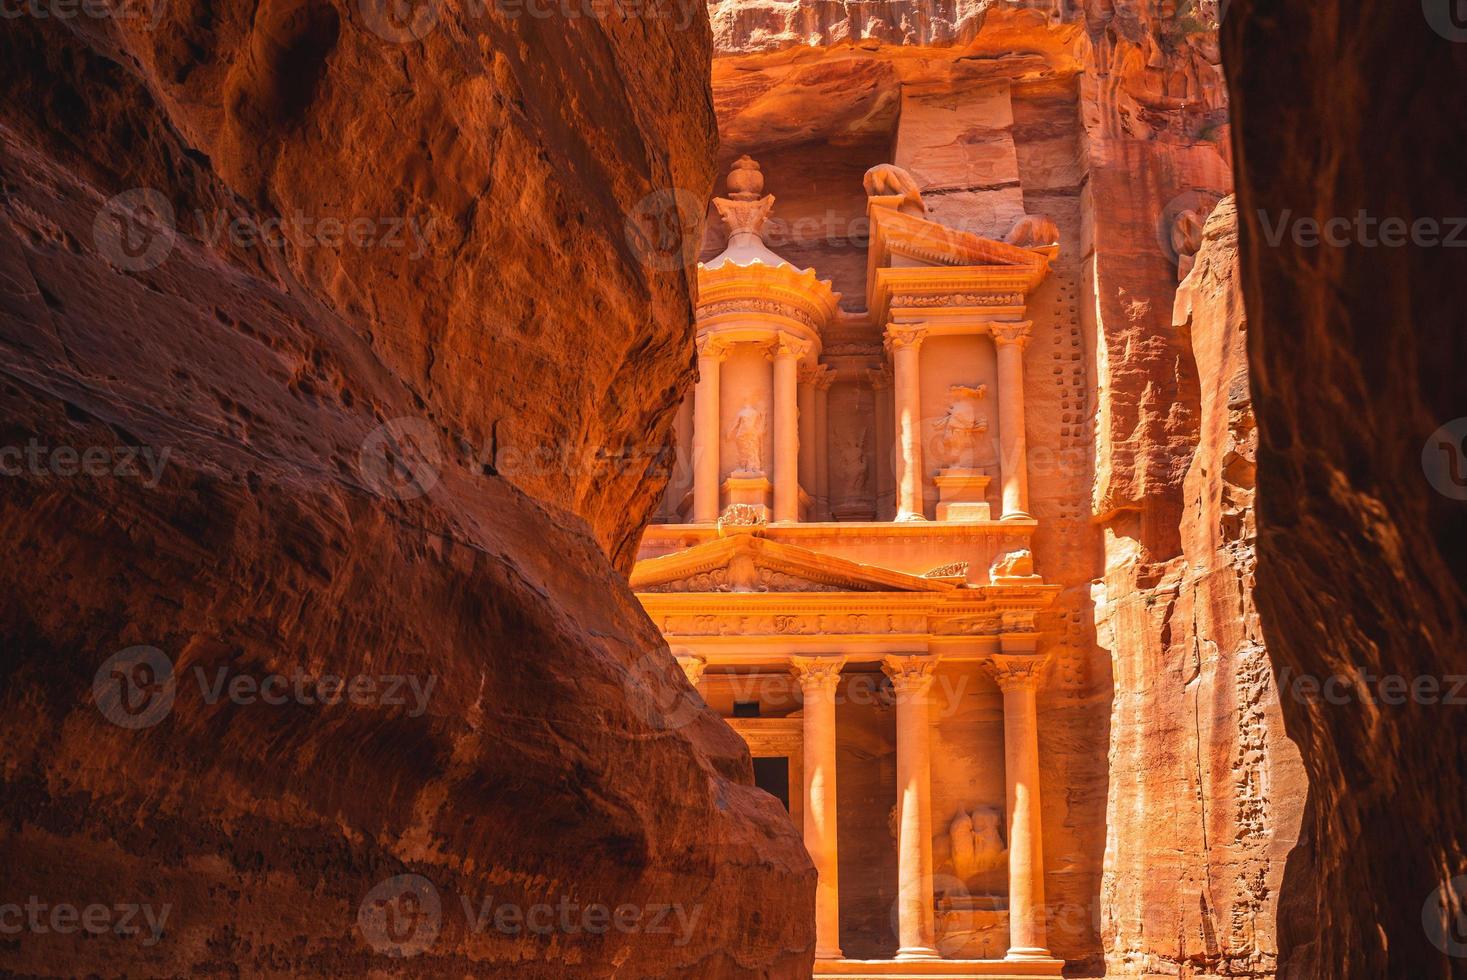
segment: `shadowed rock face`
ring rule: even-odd
[[[84,935],[31,928],[0,943],[0,971],[30,975],[243,973],[697,977],[809,976],[814,874],[786,814],[752,784],[745,746],[697,700],[619,575],[660,486],[657,457],[691,368],[688,281],[641,262],[625,219],[657,187],[709,188],[713,139],[706,24],[675,34],[673,22],[514,19],[445,9],[417,43],[388,43],[392,26],[368,5],[273,2],[168,5],[156,32],[132,21],[9,19],[0,38],[0,74],[9,96],[0,112],[0,446],[9,447],[0,503],[8,559],[0,569],[0,781],[2,902],[147,907],[162,933]],[[251,240],[283,218],[288,245]],[[524,918],[538,904],[554,909],[549,932]],[[343,695],[327,678],[365,678]]]
[[[1239,0],[1229,9],[1223,39],[1234,111],[1242,264],[1259,435],[1259,603],[1269,650],[1281,676],[1305,684],[1282,704],[1291,736],[1298,742],[1312,789],[1303,846],[1291,860],[1280,914],[1284,976],[1444,978],[1466,974],[1467,840],[1463,706],[1441,703],[1467,669],[1464,576],[1467,571],[1467,510],[1459,466],[1467,422],[1436,432],[1467,414],[1461,371],[1467,352],[1460,298],[1467,262],[1463,248],[1385,243],[1382,232],[1405,239],[1411,223],[1430,218],[1440,239],[1467,208],[1460,172],[1460,94],[1467,47],[1434,31],[1419,4],[1267,5]],[[1291,220],[1337,218],[1335,245],[1321,243]],[[1448,4],[1425,7],[1451,34]],[[1312,688],[1339,676],[1332,703]],[[1420,695],[1399,690],[1420,681]],[[1361,212],[1374,223],[1356,229]]]

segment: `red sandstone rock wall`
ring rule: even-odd
[[[624,222],[653,188],[710,186],[706,27],[679,34],[671,22],[544,20],[444,7],[399,44],[370,5],[271,0],[261,5],[169,3],[156,30],[125,20],[8,18],[0,39],[0,283],[0,446],[21,451],[3,456],[0,693],[0,904],[38,905],[37,919],[0,941],[0,971],[28,975],[365,975],[809,977],[813,872],[786,814],[752,786],[744,745],[698,703],[606,553],[624,566],[660,484],[647,475],[689,376],[689,283],[642,263]],[[364,219],[378,236],[399,221],[399,243],[340,241],[343,231],[300,227],[296,217]],[[263,246],[247,237],[282,216],[307,238]],[[148,908],[161,933],[127,934],[114,907]],[[148,230],[128,222],[125,205],[148,201],[175,217]],[[548,931],[521,919],[542,903],[555,909]],[[203,242],[220,218],[243,232]],[[539,446],[552,451],[539,471],[523,462]],[[344,696],[326,677],[364,679]]]
[[[1467,250],[1446,243],[1453,223],[1467,214],[1467,199],[1460,173],[1462,83],[1467,47],[1449,4],[1325,3],[1304,8],[1239,0],[1229,9],[1224,41],[1235,120],[1242,273],[1259,435],[1258,600],[1271,658],[1302,687],[1284,702],[1284,716],[1309,773],[1311,796],[1303,835],[1311,846],[1289,863],[1280,928],[1285,977],[1441,978],[1467,976],[1467,744],[1459,680],[1467,671],[1467,512],[1461,463],[1467,416],[1467,333],[1462,326],[1462,283],[1467,280]],[[1331,221],[1329,241],[1296,221]]]
[[[997,217],[1015,207],[1052,216],[1061,230],[1061,262],[1030,306],[1036,337],[1026,356],[1033,509],[1043,525],[1035,547],[1040,572],[1066,588],[1047,621],[1055,663],[1040,699],[1051,945],[1079,975],[1272,975],[1278,948],[1275,924],[1285,860],[1297,833],[1306,783],[1279,717],[1278,693],[1252,604],[1251,431],[1232,238],[1225,223],[1209,231],[1204,271],[1190,283],[1181,332],[1172,323],[1180,265],[1193,263],[1204,217],[1231,186],[1227,105],[1216,40],[1217,4],[1087,4],[1074,12],[1040,6],[786,5],[725,0],[713,6],[715,99],[729,154],[763,145],[762,157],[793,163],[795,195],[823,148],[832,183],[853,160],[885,152],[892,131],[926,132],[900,163],[917,171],[936,215],[989,235],[1006,231]],[[969,126],[948,141],[913,117],[925,92]],[[802,250],[799,259],[843,275],[841,250]],[[982,92],[1007,84],[1010,113],[988,113]],[[967,175],[931,165],[929,148],[971,164]],[[840,209],[830,191],[804,199]],[[842,290],[854,295],[860,271],[852,269]]]

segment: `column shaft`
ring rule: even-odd
[[[994,339],[997,349],[997,356],[1002,494],[1002,519],[1023,519],[1029,517],[1027,454],[1025,425],[1023,353],[1028,341],[1030,324],[1026,322],[1018,324],[995,324]]]
[[[798,466],[799,446],[797,388],[799,359],[808,351],[809,345],[782,333],[774,349],[773,381],[774,457],[773,521],[798,522]]]
[[[834,375],[827,366],[821,365],[817,370],[817,379],[815,383],[815,426],[816,508],[819,520],[827,521],[831,518],[829,494],[828,467],[828,438],[827,395]]]
[[[815,400],[814,371],[809,368],[801,369],[797,398],[799,417],[799,482],[811,503],[811,519],[817,517],[814,511],[816,482]]]
[[[997,679],[1003,693],[1006,795],[1008,816],[1010,946],[1007,959],[1048,959],[1051,955],[1047,948],[1039,782],[1036,692],[1039,661],[1032,657],[997,657]]]
[[[896,459],[897,505],[897,521],[925,519],[923,496],[919,360],[919,349],[926,330],[892,328],[887,330],[888,343],[892,352],[894,376],[894,413],[897,449]]]
[[[845,657],[792,657],[791,667],[801,683],[803,702],[803,738],[804,842],[818,873],[816,900],[816,959],[839,959],[843,957],[839,942],[839,903],[836,760],[836,712],[835,695]]]
[[[693,446],[694,490],[693,521],[697,523],[714,523],[718,519],[720,488],[720,366],[724,353],[722,346],[708,337],[698,342],[698,363],[699,375],[695,390]]]
[[[875,451],[876,471],[875,514],[878,521],[892,520],[895,512],[895,500],[893,456],[894,452],[893,428],[892,379],[890,371],[884,368],[869,372],[873,393],[873,411],[875,418]]]
[[[884,659],[882,668],[892,679],[897,709],[898,873],[898,960],[922,960],[939,958],[935,945],[935,915],[933,893],[931,841],[929,691],[936,659],[928,656],[895,656]]]

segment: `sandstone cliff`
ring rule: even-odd
[[[705,22],[515,18],[496,8],[426,8],[404,25],[369,3],[160,4],[159,20],[9,17],[0,38],[0,218],[0,446],[7,447],[0,510],[8,560],[0,566],[3,902],[167,909],[160,935],[58,928],[51,917],[0,944],[0,970],[26,975],[336,974],[809,977],[813,872],[786,814],[751,786],[747,750],[696,700],[620,576],[660,485],[656,473],[676,399],[690,380],[689,281],[644,262],[626,218],[657,188],[709,188],[713,141]],[[498,912],[543,904],[575,924],[540,932]],[[331,677],[381,685],[323,705]]]
[[[1455,160],[1462,144],[1460,98],[1466,37],[1449,4],[1328,3],[1299,8],[1238,0],[1229,11],[1223,39],[1235,116],[1242,270],[1259,437],[1258,600],[1271,657],[1297,694],[1283,699],[1284,718],[1308,769],[1311,793],[1303,834],[1310,846],[1291,861],[1280,923],[1284,977],[1435,978],[1467,975],[1467,742],[1463,735],[1467,639],[1467,510],[1462,464],[1467,398],[1460,371],[1467,358],[1460,295],[1467,269],[1466,198]],[[1330,223],[1327,240],[1299,221]]]
[[[1046,214],[1059,229],[1061,248],[1049,282],[1029,300],[1035,338],[1026,355],[1026,400],[1038,571],[1065,588],[1045,627],[1054,665],[1040,695],[1044,817],[1051,948],[1079,975],[1271,976],[1277,961],[1276,920],[1287,855],[1297,836],[1305,789],[1303,772],[1279,716],[1279,695],[1253,604],[1252,432],[1232,225],[1220,215],[1203,240],[1203,220],[1231,187],[1228,115],[1216,34],[1222,11],[1216,4],[808,4],[723,0],[710,6],[715,39],[714,92],[725,156],[757,151],[784,210],[802,216],[859,211],[839,190],[870,163],[894,161],[915,175],[935,218],[998,238],[1023,214]],[[823,242],[792,240],[783,253],[830,276],[849,298],[862,292],[861,251],[827,235]],[[1195,266],[1181,309],[1182,330],[1172,325],[1179,279]]]

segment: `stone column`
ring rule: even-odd
[[[886,332],[886,343],[892,357],[894,373],[895,424],[897,448],[896,462],[897,510],[896,521],[925,520],[923,499],[920,402],[919,351],[926,329],[903,328],[892,326]]]
[[[1008,823],[1010,946],[1007,959],[1048,959],[1043,866],[1038,755],[1036,694],[1038,674],[1044,659],[1027,652],[1020,655],[1001,654],[993,657],[994,675],[1003,695],[1006,795]],[[1032,639],[1022,644],[1032,649]],[[1005,649],[1011,648],[1005,637]]]
[[[815,429],[816,413],[815,406],[816,390],[814,384],[817,372],[813,366],[804,366],[799,373],[799,383],[797,399],[799,415],[799,482],[810,500],[810,519],[816,519],[816,450]]]
[[[1002,491],[1002,519],[1025,519],[1030,517],[1028,510],[1028,484],[1024,397],[1023,354],[1030,337],[1030,323],[993,323],[993,337],[997,350],[997,361]]]
[[[720,365],[727,352],[727,346],[715,337],[702,337],[697,342],[699,376],[695,390],[693,447],[694,479],[693,522],[698,523],[715,523],[719,513],[720,479]]]
[[[873,392],[873,413],[875,417],[876,507],[876,519],[880,521],[890,520],[894,514],[893,446],[892,375],[889,368],[884,365],[880,369],[867,371]]]
[[[666,509],[667,519],[671,522],[681,521],[680,507],[692,483],[692,445],[694,396],[692,392],[680,402],[675,422],[675,468],[669,480]]]
[[[882,662],[883,670],[892,680],[896,703],[898,819],[898,960],[922,960],[939,958],[935,945],[935,919],[932,872],[930,782],[930,725],[928,696],[938,658],[924,655],[888,656]]]
[[[827,365],[819,365],[816,370],[815,391],[815,425],[816,507],[819,520],[826,521],[831,519],[828,472],[828,435],[827,396],[835,374]]]
[[[835,694],[845,657],[814,657],[793,656],[790,667],[801,684],[803,712],[803,744],[804,842],[818,873],[816,900],[816,959],[839,959],[843,957],[839,941],[836,750],[836,715]]]
[[[676,654],[675,658],[682,669],[693,688],[701,692],[701,679],[707,665],[706,659],[700,656],[685,654]]]
[[[798,475],[799,446],[797,388],[799,361],[809,352],[810,344],[781,332],[773,348],[774,481],[773,502],[773,521],[797,522],[799,518]]]

